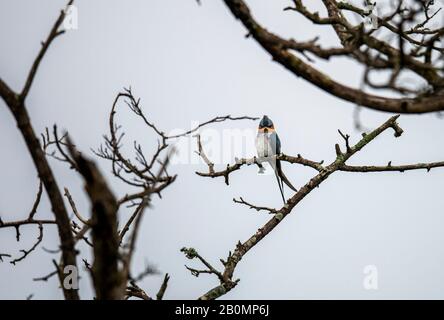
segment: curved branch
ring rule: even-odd
[[[14,265],[17,263],[25,259],[30,253],[36,249],[38,245],[42,242],[43,238],[43,225],[42,223],[38,223],[39,233],[37,240],[31,248],[27,250],[24,249],[19,251],[22,252],[22,256],[18,257],[13,260],[9,262]]]
[[[92,207],[92,213],[91,224],[93,240],[94,260],[92,271],[93,281],[97,299],[114,300],[123,299],[126,281],[122,272],[119,267],[119,241],[117,233],[117,212],[118,208],[117,201],[101,173],[94,162],[82,156],[78,151],[74,149],[73,145],[68,138],[68,149],[71,156],[84,180],[85,189],[89,197]]]
[[[42,42],[42,46],[38,54],[33,63],[29,72],[23,89],[19,96],[20,103],[23,103],[27,96],[33,81],[37,72],[37,70],[44,56],[52,42],[55,38],[64,33],[64,30],[58,30],[63,21],[65,17],[65,10],[61,10],[60,14],[58,18],[52,28],[46,40]],[[67,7],[73,4],[73,0],[70,0],[65,7]]]
[[[427,96],[412,98],[391,98],[370,94],[360,90],[344,85],[333,80],[328,76],[288,51],[286,45],[287,41],[268,31],[257,22],[253,17],[248,7],[243,0],[224,0],[225,3],[235,17],[240,20],[247,29],[252,37],[279,63],[291,72],[333,95],[348,101],[376,110],[397,113],[424,113],[444,110],[444,99],[439,95],[427,97]],[[386,51],[380,42],[377,43],[374,38],[367,37],[368,42],[374,47],[379,47],[389,54],[394,53],[388,49]]]
[[[15,119],[18,128],[25,142],[40,178],[44,186],[51,204],[51,208],[54,214],[58,229],[62,252],[62,261],[65,266],[70,265],[77,266],[76,259],[76,254],[74,237],[71,229],[69,217],[57,182],[33,127],[27,110],[25,104],[25,99],[30,88],[40,63],[44,55],[55,37],[61,33],[57,29],[63,21],[64,15],[62,11],[60,15],[49,34],[46,42],[37,56],[29,73],[24,88],[19,95],[11,89],[0,79],[0,95],[4,100]],[[66,299],[73,300],[79,300],[78,290],[63,288],[63,292]],[[72,4],[72,0],[67,3]]]

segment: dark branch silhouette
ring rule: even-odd
[[[292,39],[287,39],[269,31],[255,19],[244,0],[223,0],[233,15],[242,22],[251,37],[271,55],[275,61],[297,76],[302,78],[336,97],[376,110],[397,113],[424,113],[444,110],[443,47],[438,45],[444,34],[444,27],[431,29],[426,26],[438,13],[433,1],[413,1],[408,4],[402,1],[387,15],[378,17],[373,9],[359,8],[343,1],[329,0],[321,0],[328,14],[322,18],[318,12],[311,12],[304,4],[302,0],[293,0],[293,5],[283,9],[286,11],[295,12],[314,24],[332,27],[337,35],[340,45],[334,48],[325,48],[318,44],[318,38],[302,42]],[[363,81],[365,85],[376,90],[390,90],[399,96],[394,98],[369,93],[362,89],[353,88],[332,79],[324,72],[314,66],[315,58],[328,60],[336,57],[347,57],[364,67]],[[371,74],[384,71],[390,74],[386,82],[376,83],[371,79]],[[408,71],[415,74],[419,79],[413,82],[412,89],[401,83],[406,81],[403,74]],[[387,41],[375,35],[380,28],[392,35],[393,41]],[[347,17],[346,12],[352,12],[361,18],[361,23],[353,24]],[[365,27],[365,19],[374,21],[375,26],[369,29]],[[378,1],[377,6],[383,6]]]

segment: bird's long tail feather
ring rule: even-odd
[[[281,180],[278,174],[277,170],[275,170],[275,174],[278,184],[282,198],[282,199],[285,205],[286,202],[283,190],[283,185]]]
[[[282,181],[283,182],[291,189],[296,192],[297,192],[297,190],[290,182],[283,172],[282,169],[280,160],[277,160],[276,163],[276,171],[279,177]]]

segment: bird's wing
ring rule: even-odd
[[[273,153],[274,154],[280,154],[281,152],[281,142],[277,133],[276,132],[272,132],[270,135],[270,142]]]

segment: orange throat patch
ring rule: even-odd
[[[270,133],[275,132],[275,131],[274,127],[263,127],[265,128],[260,128],[259,127],[258,132],[263,133],[267,132]]]

